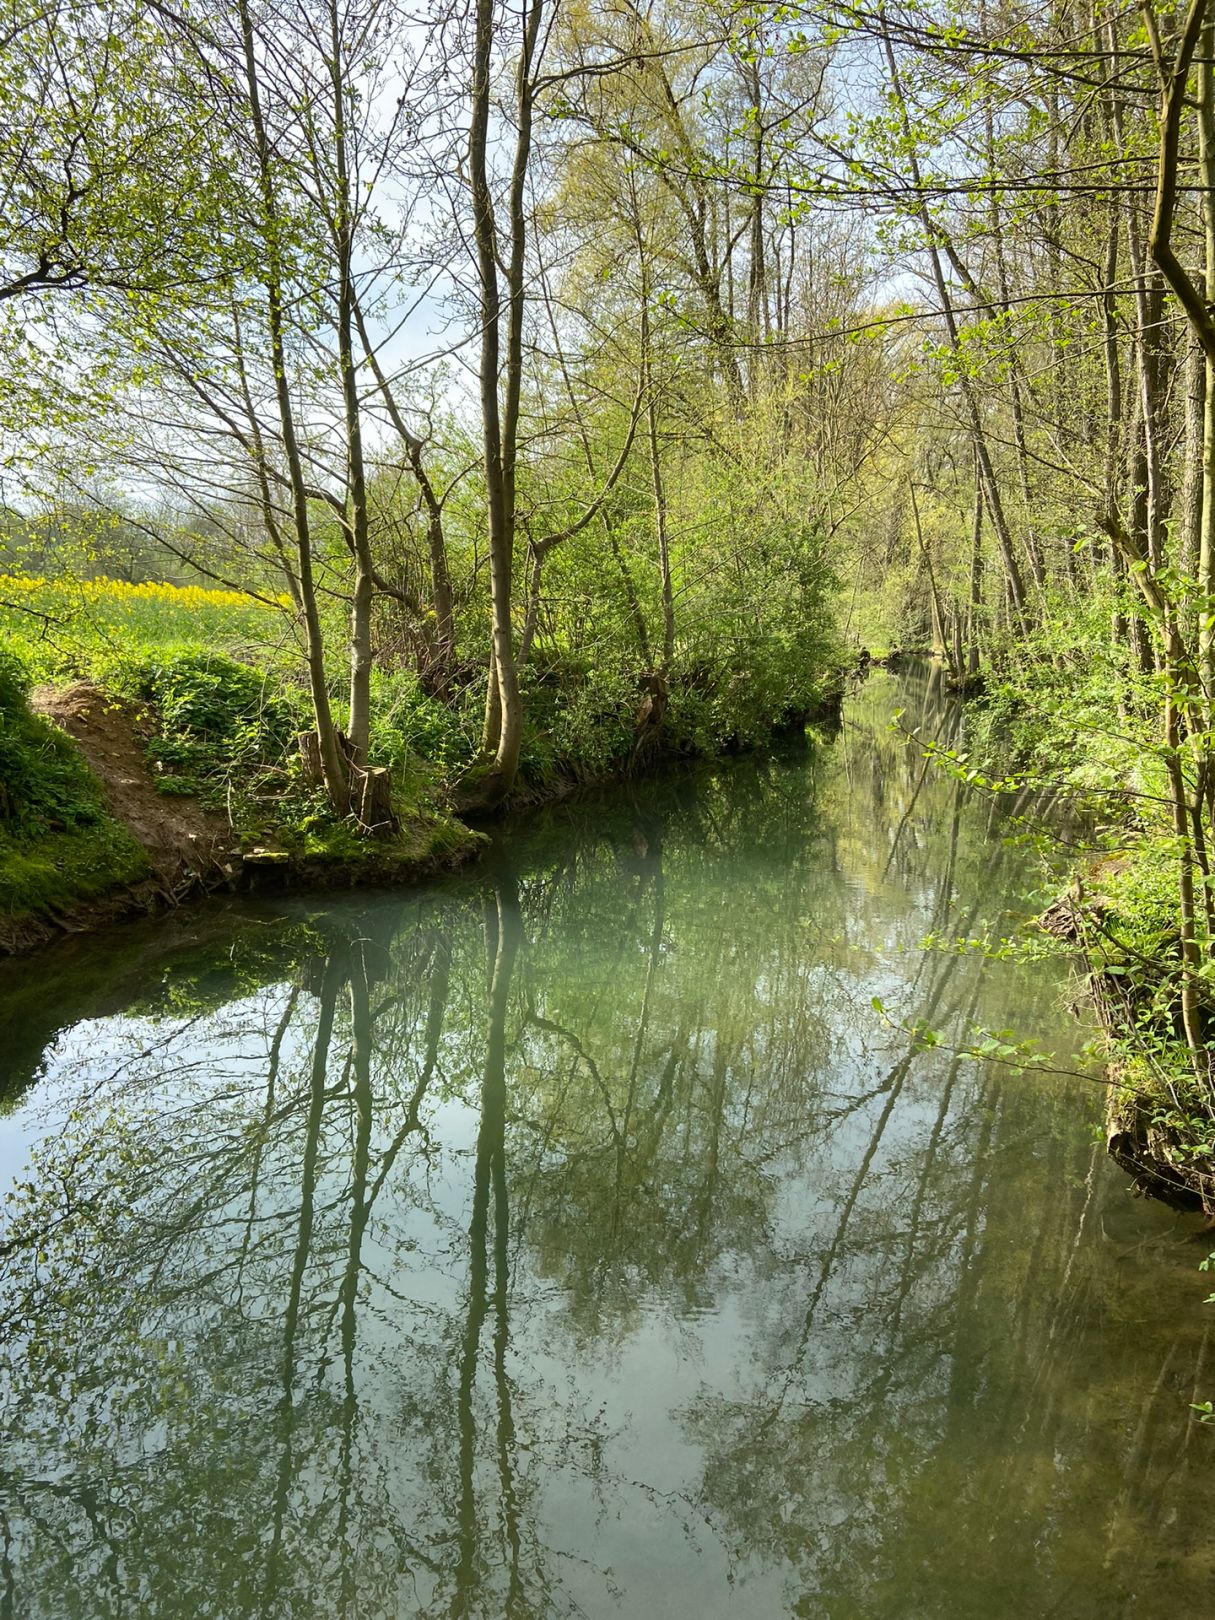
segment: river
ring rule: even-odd
[[[999,939],[1041,905],[1042,861],[1005,809],[936,770],[889,725],[893,713],[951,740],[961,718],[927,668],[871,678],[848,702],[839,734],[570,800],[508,828],[482,866],[414,891],[215,903],[65,945],[0,971],[0,1183],[9,1190],[0,1249],[0,1614],[6,1617],[536,1617],[642,1620],[973,1620],[1202,1615],[1215,1609],[1215,1436],[1190,1410],[1215,1392],[1200,1226],[1131,1196],[1099,1144],[1100,1082],[979,1065],[950,1051],[977,1027],[1036,1037],[1067,1068],[1086,1070],[1068,967],[923,946],[924,937]],[[918,1019],[943,1037],[924,1051],[905,1032]]]

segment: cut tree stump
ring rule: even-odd
[[[324,784],[324,770],[319,738],[315,729],[298,733],[298,746],[304,777],[310,785],[320,786]],[[335,728],[334,735],[339,754],[348,767],[353,767],[352,751],[349,739],[340,729]]]
[[[382,767],[361,767],[350,762],[350,744],[341,730],[334,733],[349,770],[349,806],[364,832],[386,835],[397,831],[398,823],[392,808],[390,771]],[[303,775],[310,786],[324,786],[324,773],[318,734],[313,730],[298,733],[298,745]]]
[[[382,767],[354,767],[351,779],[351,803],[363,830],[371,833],[386,834],[396,830],[397,822],[392,809],[390,770]]]
[[[302,770],[306,782],[311,786],[323,785],[324,777],[319,738],[315,730],[298,733],[298,745]]]

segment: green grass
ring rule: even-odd
[[[291,651],[287,619],[275,603],[228,591],[155,584],[130,585],[112,580],[44,579],[21,575],[0,577],[0,641],[21,660],[33,681],[60,684],[79,678],[94,678],[105,684],[130,661],[155,649],[218,648],[243,651],[260,662],[289,661]]]
[[[31,713],[27,705],[28,674],[9,651],[0,652],[0,913],[13,917],[94,897],[113,886],[133,882],[149,870],[143,848],[106,811],[99,787],[74,742],[55,727]]]

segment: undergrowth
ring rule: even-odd
[[[103,580],[14,576],[0,577],[0,632],[35,680],[60,684],[83,678],[147,704],[155,716],[151,760],[164,790],[198,794],[239,818],[256,817],[243,784],[261,776],[258,798],[279,769],[278,792],[292,786],[283,775],[296,733],[309,723],[292,617],[268,592],[264,601],[232,591]],[[669,692],[662,724],[662,752],[706,755],[765,742],[778,727],[819,707],[843,656],[818,606],[820,586],[808,577],[762,627],[727,591],[714,598],[711,621],[690,625],[669,672]],[[538,639],[520,673],[525,715],[520,787],[541,793],[554,783],[601,778],[626,770],[637,759],[640,654],[619,635],[575,649],[560,632]],[[478,759],[484,714],[485,670],[477,662],[457,668],[442,698],[426,690],[409,663],[391,658],[387,623],[378,625],[384,640],[372,675],[372,759],[393,771],[395,793],[406,811],[441,797]],[[343,658],[329,670],[332,697],[340,714],[347,674]],[[344,610],[334,602],[327,644],[344,647]]]
[[[1179,845],[1168,810],[1165,754],[1155,729],[1160,711],[1160,689],[1155,674],[1127,671],[1125,652],[1110,645],[1110,600],[1095,598],[1047,616],[1035,635],[1009,649],[968,716],[968,757],[957,768],[984,771],[1002,786],[1060,800],[1071,812],[1068,822],[1074,877],[1072,899],[1075,941],[1083,951],[1101,1020],[1103,1052],[1122,1104],[1137,1114],[1143,1127],[1164,1133],[1175,1161],[1209,1173],[1215,1169],[1215,1097],[1209,1077],[1195,1075],[1182,1025],[1181,915],[1177,883]],[[1208,1026],[1215,1029],[1215,962],[1207,951],[1197,985]]]

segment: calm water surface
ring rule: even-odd
[[[481,869],[419,892],[218,906],[65,947],[0,974],[0,1181],[11,1187],[0,1251],[0,1615],[8,1617],[626,1617],[630,1619],[1194,1616],[1215,1613],[1213,1433],[1192,1420],[1189,1402],[1215,1396],[1199,1262],[1208,1245],[1194,1225],[1134,1200],[1095,1142],[1097,1086],[981,1068],[942,1049],[919,1053],[871,1004],[944,1031],[1014,1027],[1073,1060],[1083,1034],[1068,1017],[1066,973],[919,947],[929,931],[997,935],[1032,911],[1039,870],[994,807],[933,772],[887,726],[896,706],[947,735],[958,719],[926,675],[874,678],[850,704],[839,736],[772,760],[741,759],[559,807],[511,834]]]

